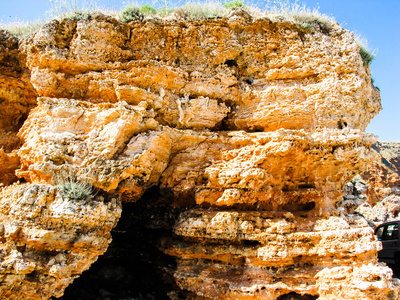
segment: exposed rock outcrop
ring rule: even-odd
[[[363,203],[357,210],[357,212],[364,216],[369,221],[371,226],[373,227],[383,222],[391,221],[399,218],[400,204],[400,176],[399,163],[400,159],[399,144],[398,142],[378,142],[372,146],[375,152],[374,157],[375,159],[369,163],[367,169],[361,176],[365,179],[368,186],[367,196],[368,196],[367,202]]]
[[[15,171],[19,166],[19,158],[16,152],[11,153],[14,149],[18,149],[21,145],[21,140],[15,135],[27,117],[30,110],[35,106],[37,94],[30,81],[30,71],[26,66],[24,57],[19,49],[19,44],[18,39],[7,32],[0,30],[0,184],[9,184],[16,181]]]
[[[400,154],[398,151],[399,146],[397,142],[386,143],[378,142],[373,145],[374,153],[374,159],[368,166],[366,170],[361,176],[366,179],[368,186],[368,203],[373,206],[388,196],[394,195],[399,193],[400,185],[400,171],[398,162],[400,161]]]
[[[0,30],[0,130],[17,132],[28,115],[31,108],[35,106],[37,94],[30,81],[30,72],[25,63],[25,56],[20,52],[18,39],[7,32]],[[0,148],[4,145],[0,144]]]
[[[400,142],[378,142],[373,145],[373,149],[381,155],[381,161],[389,168],[395,172],[399,174],[400,174]]]
[[[274,22],[267,19],[251,19],[235,14],[228,18],[214,20],[176,21],[163,21],[155,19],[145,22],[121,23],[112,18],[99,15],[87,22],[68,20],[51,22],[24,43],[23,48],[27,56],[27,64],[32,73],[31,81],[40,96],[78,99],[96,102],[111,102],[124,101],[133,106],[144,100],[155,111],[157,121],[164,125],[182,128],[216,128],[227,115],[224,127],[231,130],[270,131],[282,128],[313,130],[317,128],[338,128],[365,129],[371,119],[381,109],[379,93],[373,86],[368,72],[363,65],[353,34],[334,24],[328,35],[320,31],[308,30],[289,22]]]
[[[174,210],[174,219],[167,223],[161,222],[164,213],[151,214],[150,222],[155,229],[164,226],[162,236],[153,237],[152,243],[175,260],[175,265],[163,269],[171,285],[170,297],[200,299],[282,299],[291,295],[325,299],[389,299],[398,297],[399,282],[392,280],[392,270],[376,261],[380,245],[364,218],[356,215],[342,200],[342,187],[372,159],[371,146],[377,138],[363,131],[380,109],[379,91],[372,86],[368,68],[364,65],[353,35],[336,24],[323,32],[282,20],[254,19],[246,13],[234,11],[229,17],[212,20],[168,20],[150,19],[143,22],[122,23],[110,17],[96,15],[88,21],[52,21],[21,44],[31,76],[31,82],[40,97],[18,134],[24,143],[19,150],[20,168],[16,174],[30,183],[24,189],[47,189],[48,198],[43,218],[52,218],[55,202],[62,206],[83,205],[82,210],[105,206],[93,221],[94,238],[103,241],[90,256],[82,252],[82,261],[65,265],[65,276],[53,274],[44,267],[35,271],[46,288],[43,299],[52,294],[60,296],[64,287],[102,253],[109,241],[108,233],[118,219],[119,207],[116,201],[69,201],[62,198],[49,186],[57,175],[64,172],[126,202],[145,201],[144,193],[155,185],[160,191],[157,202]],[[22,288],[34,290],[26,277],[37,269],[32,264],[21,278],[19,268],[10,269],[8,276],[17,276]],[[24,193],[19,196],[2,196],[5,207],[12,202],[21,203]],[[52,277],[65,279],[53,293]],[[85,248],[70,243],[71,250]]]
[[[83,271],[96,261],[97,257],[105,252],[111,240],[110,230],[116,225],[121,213],[121,202],[117,197],[98,196],[91,200],[85,199],[80,200],[65,198],[53,187],[45,185],[12,185],[2,190],[0,197],[0,209],[1,239],[0,254],[1,258],[0,271],[1,284],[0,289],[0,298],[5,299],[47,299],[52,296],[58,297],[62,295],[65,288]]]

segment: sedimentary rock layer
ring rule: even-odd
[[[252,19],[248,14],[233,14],[228,18],[215,20],[171,21],[153,19],[146,22],[121,23],[112,18],[99,15],[88,22],[68,20],[52,21],[24,43],[23,48],[27,56],[27,64],[32,73],[31,81],[40,96],[89,100],[95,102],[111,102],[124,101],[134,105],[144,100],[155,111],[157,120],[162,124],[175,127],[201,129],[218,127],[223,119],[228,117],[224,124],[227,128],[251,131],[270,131],[279,129],[354,128],[365,129],[369,121],[380,109],[379,93],[374,87],[358,52],[359,47],[350,33],[334,23],[328,33],[307,29],[286,21],[275,22],[268,19]]]
[[[19,49],[19,43],[17,38],[2,30],[0,30],[0,117],[0,130],[13,131],[18,131],[18,130],[26,118],[31,108],[35,106],[37,94],[30,81],[30,73],[25,64],[25,59]]]
[[[19,166],[19,158],[16,152],[11,153],[14,149],[18,149],[21,144],[21,140],[15,135],[27,117],[30,110],[35,106],[37,94],[30,81],[30,73],[25,64],[25,60],[24,56],[19,49],[19,43],[17,38],[7,32],[0,30],[0,184],[7,185],[17,180],[15,171]]]
[[[121,201],[116,197],[98,196],[90,200],[86,199],[80,200],[64,198],[54,187],[45,185],[12,185],[2,190],[0,197],[0,218],[1,240],[0,253],[1,257],[0,272],[1,283],[0,292],[0,297],[6,299],[47,299],[52,296],[60,297],[64,290],[80,273],[88,268],[106,249],[111,240],[110,230],[116,225],[121,213]]]
[[[177,270],[175,276],[180,287],[194,292],[207,298],[228,299],[276,299],[291,292],[318,296],[322,299],[333,299],[339,295],[339,299],[384,299],[393,293],[390,271],[382,265],[377,265],[376,251],[380,249],[380,245],[376,240],[363,218],[358,217],[348,222],[339,217],[321,218],[311,218],[290,213],[221,211],[194,210],[181,214],[174,232],[184,240],[166,245],[167,253],[179,257]],[[200,239],[204,242],[200,246],[196,239]],[[357,286],[357,282],[363,282],[362,286]]]
[[[300,210],[307,207],[317,213],[331,213],[342,192],[343,185],[357,173],[362,162],[368,161],[369,151],[365,146],[369,146],[376,140],[373,136],[353,130],[317,130],[312,133],[302,130],[283,130],[262,133],[230,132],[201,132],[174,129],[160,125],[154,118],[154,112],[143,102],[136,107],[123,102],[112,104],[93,104],[76,100],[41,98],[38,106],[26,121],[19,134],[26,141],[20,150],[21,168],[16,174],[31,182],[50,182],[55,175],[64,172],[72,174],[108,192],[116,192],[124,195],[126,201],[136,201],[148,187],[156,184],[172,190],[177,197],[193,197],[199,205],[255,207],[276,210]]]
[[[111,17],[96,15],[85,21],[70,20],[52,21],[21,43],[32,84],[40,98],[19,132],[23,144],[18,153],[21,168],[15,173],[29,183],[17,193],[3,196],[4,207],[19,205],[16,220],[32,220],[29,216],[37,211],[39,222],[21,223],[23,235],[7,234],[3,244],[14,251],[15,240],[33,253],[39,248],[52,247],[52,254],[69,251],[73,257],[65,263],[65,272],[51,274],[50,261],[38,254],[39,265],[32,260],[25,262],[28,272],[16,267],[7,269],[7,275],[32,295],[61,295],[64,287],[104,251],[109,241],[108,233],[119,217],[118,200],[91,199],[71,201],[49,186],[63,173],[128,202],[137,202],[150,187],[157,186],[161,192],[159,201],[180,213],[165,231],[171,230],[163,239],[154,241],[167,254],[176,259],[176,265],[165,270],[173,280],[171,295],[197,299],[283,299],[292,295],[301,295],[323,299],[388,299],[398,297],[398,283],[392,280],[392,270],[376,262],[379,243],[365,220],[352,214],[354,209],[340,202],[344,185],[371,159],[371,146],[377,138],[362,132],[380,109],[379,92],[372,84],[368,67],[363,62],[352,34],[332,22],[322,31],[279,19],[254,18],[242,10],[233,10],[228,17],[211,20],[163,20],[152,18],[142,22],[122,23]],[[44,247],[41,239],[34,243],[28,232],[32,226],[45,233],[57,227],[70,243],[55,235]],[[83,236],[70,241],[71,229],[53,220],[60,207],[65,208],[60,218],[83,226]],[[87,232],[93,233],[91,241],[95,249],[90,255],[74,241],[84,240]],[[35,272],[45,288],[41,290],[22,274]],[[44,190],[45,196],[25,196],[31,189]],[[9,209],[3,213],[5,222],[14,222]],[[53,278],[65,278],[54,292]],[[72,209],[89,213],[69,215]],[[31,208],[45,202],[47,207]],[[150,218],[162,218],[158,212]]]

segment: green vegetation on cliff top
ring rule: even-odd
[[[96,1],[78,0],[49,0],[51,5],[51,10],[47,12],[48,17],[47,20],[40,20],[33,22],[15,22],[4,24],[0,24],[0,29],[6,30],[15,35],[21,38],[35,32],[44,24],[51,19],[57,19],[70,18],[76,20],[83,20],[88,21],[95,15],[99,13],[112,16],[124,22],[142,21],[147,18],[184,19],[188,20],[199,19],[208,19],[224,17],[228,15],[232,10],[240,8],[244,10],[254,17],[290,21],[299,25],[304,29],[319,30],[325,32],[329,32],[332,28],[335,21],[333,18],[320,13],[317,8],[309,8],[302,4],[297,0],[290,2],[290,0],[262,0],[263,10],[254,5],[252,0],[226,0],[197,2],[188,0],[180,0],[176,1],[166,0],[152,0],[150,4],[139,5],[131,4],[126,5],[121,11],[112,11],[100,6],[96,4]],[[369,50],[366,42],[358,40],[360,48],[360,54],[363,60],[365,66],[369,66],[375,55]]]

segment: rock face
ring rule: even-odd
[[[88,22],[67,20],[51,22],[24,43],[23,49],[27,56],[27,64],[32,73],[31,81],[40,96],[79,99],[94,102],[126,102],[134,106],[143,100],[156,114],[156,120],[161,124],[184,129],[223,129],[253,131],[273,131],[281,128],[313,130],[317,128],[336,128],[365,129],[371,119],[380,109],[379,93],[373,86],[368,72],[364,67],[352,34],[336,25],[326,34],[320,31],[306,30],[289,22],[274,22],[267,19],[256,19],[235,15],[225,19],[186,22],[154,20],[125,24],[99,14]]]
[[[367,222],[341,200],[344,185],[372,159],[371,146],[377,138],[363,132],[369,121],[380,109],[379,91],[372,86],[369,70],[364,65],[353,35],[335,24],[321,31],[280,20],[256,19],[242,11],[234,11],[229,17],[213,20],[164,20],[154,19],[126,24],[99,14],[88,21],[63,20],[50,22],[21,44],[31,76],[31,82],[40,97],[18,134],[24,143],[18,152],[20,167],[16,174],[30,184],[24,189],[47,189],[50,199],[35,201],[48,203],[41,212],[49,219],[58,212],[53,206],[83,205],[82,210],[101,208],[105,214],[94,214],[92,239],[99,239],[91,256],[82,251],[81,263],[70,259],[59,273],[53,274],[44,267],[38,272],[46,292],[37,289],[36,294],[61,296],[63,288],[105,249],[107,234],[118,218],[119,207],[115,201],[101,201],[94,198],[86,203],[65,201],[49,186],[59,174],[66,173],[126,202],[143,201],[145,192],[154,186],[160,190],[158,202],[175,210],[175,217],[164,230],[163,236],[151,242],[175,260],[175,266],[163,269],[171,284],[170,299],[284,299],[290,297],[329,299],[395,299],[398,295],[398,282],[392,279],[392,270],[376,261],[380,245]],[[30,281],[20,275],[18,267],[10,268],[10,276],[17,276],[21,286],[35,293]],[[63,243],[54,237],[54,252],[86,248]],[[3,203],[23,203],[24,193],[19,196],[3,196]],[[150,215],[154,226],[164,226],[162,213]],[[50,290],[61,276],[65,279],[56,292]],[[31,266],[23,274],[32,274],[36,265]]]
[[[19,158],[16,152],[12,153],[13,149],[18,149],[21,145],[21,140],[15,135],[27,117],[30,110],[35,106],[37,94],[30,82],[30,72],[25,63],[25,59],[19,49],[19,44],[17,38],[0,29],[0,184],[8,185],[18,179],[15,175],[15,171],[19,166]]]
[[[356,211],[361,214],[369,221],[371,226],[376,226],[383,222],[391,221],[399,218],[400,204],[400,176],[399,163],[400,159],[399,144],[398,142],[378,142],[372,146],[375,152],[374,159],[368,166],[366,170],[362,175],[368,185],[368,201],[362,204]]]
[[[395,172],[399,174],[400,174],[400,142],[378,142],[373,145],[373,149],[381,155],[381,161],[388,167]]]
[[[2,191],[0,201],[1,242],[0,251],[1,255],[0,274],[1,281],[0,294],[1,299],[47,299],[51,296],[59,297],[63,294],[63,290],[83,271],[89,267],[106,249],[111,240],[110,230],[114,227],[121,214],[121,202],[116,198],[106,198],[102,196],[98,196],[91,200],[85,199],[80,200],[64,198],[53,186],[31,184],[29,185],[12,185]]]
[[[30,81],[30,72],[25,65],[25,56],[20,52],[18,40],[17,38],[2,30],[0,30],[0,118],[0,131],[17,131],[25,120],[31,108],[35,106],[37,94]]]
[[[399,149],[400,147],[399,142],[376,142],[373,146],[375,153],[375,157],[374,161],[370,163],[363,176],[367,181],[369,187],[368,194],[368,204],[374,205],[381,200],[388,196],[400,193],[400,153]]]

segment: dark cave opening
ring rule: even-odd
[[[320,297],[312,295],[306,294],[303,295],[293,292],[287,294],[279,296],[277,299],[278,300],[315,300],[319,298]]]
[[[225,66],[226,65],[229,67],[238,67],[237,61],[235,60],[226,60],[225,62]]]
[[[303,203],[290,202],[283,205],[282,209],[286,211],[294,212],[298,212],[302,211],[306,212],[315,209],[316,205],[317,204],[313,201],[305,203]]]
[[[117,225],[111,232],[113,239],[106,253],[98,258],[96,262],[66,289],[64,295],[58,299],[69,300],[98,300],[169,299],[167,293],[174,288],[174,282],[171,273],[177,266],[174,258],[163,253],[160,249],[160,240],[172,235],[173,220],[178,212],[165,202],[165,198],[162,197],[158,188],[151,188],[137,203],[124,203],[121,217]]]

